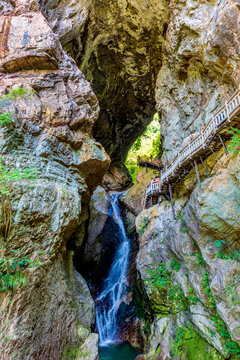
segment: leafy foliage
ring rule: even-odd
[[[18,88],[9,90],[8,94],[2,95],[0,97],[0,126],[4,126],[9,125],[11,124],[14,118],[14,113],[10,111],[5,111],[3,110],[6,106],[10,104],[11,101],[15,101],[19,98],[26,98],[31,99],[31,97],[34,93],[34,91],[20,87]]]
[[[206,263],[203,258],[201,253],[197,253],[199,252],[193,254],[196,258],[196,262],[199,266],[204,267],[205,267]]]
[[[240,260],[240,251],[233,250],[230,248],[226,250],[227,253],[224,253],[220,250],[217,252],[216,257],[217,258],[221,259],[237,261],[239,262]],[[221,249],[223,245],[227,244],[226,243],[224,240],[216,240],[215,243],[216,248]]]
[[[0,202],[2,207],[4,226],[4,234],[3,238],[6,243],[10,233],[12,222],[12,210],[10,198],[14,187],[16,184],[24,180],[36,180],[36,168],[31,168],[20,170],[11,164],[7,164],[4,159],[0,156]],[[13,257],[10,258],[5,256],[5,251],[3,247],[1,250],[0,267],[0,291],[4,291],[15,288],[18,285],[24,285],[25,279],[22,275],[23,268],[24,269],[32,264],[32,260],[30,260],[24,255],[20,260]],[[13,120],[13,113],[2,110],[13,101],[19,98],[27,97],[29,98],[34,93],[30,90],[21,88],[9,90],[8,94],[0,96],[0,126],[3,126],[11,124]]]
[[[229,152],[233,152],[234,156],[237,156],[240,151],[240,130],[236,128],[231,127],[231,130],[226,131],[232,135],[231,141],[230,139],[230,145],[229,143],[228,150]]]
[[[17,168],[16,168],[12,165],[7,165],[2,157],[1,159],[0,157],[0,200],[10,195],[10,194],[13,189],[14,184],[18,183],[23,180],[35,180],[37,177],[36,171],[39,169],[35,168],[29,168],[21,170]]]
[[[179,312],[183,310],[187,310],[188,304],[195,304],[198,300],[194,292],[190,296],[186,298],[181,287],[173,283],[171,276],[171,274],[167,269],[165,263],[160,262],[156,270],[150,269],[148,271],[150,278],[146,278],[145,280],[155,292],[159,292],[163,289],[167,291],[166,295],[174,311]],[[177,261],[174,265],[175,269]],[[178,269],[178,264],[177,267]]]
[[[145,278],[146,282],[148,282],[153,289],[153,290],[157,291],[161,288],[166,289],[168,285],[172,284],[171,283],[171,279],[168,271],[165,264],[162,261],[158,266],[156,270],[150,269],[148,271],[150,278]]]
[[[150,158],[151,156],[155,158],[159,155],[160,149],[160,126],[157,114],[156,114],[152,122],[148,126],[144,132],[134,143],[128,153],[125,164],[128,169],[133,181],[135,183],[138,170],[137,161],[138,156],[142,157],[146,157]]]
[[[151,220],[147,217],[143,217],[145,218],[143,219],[142,223],[140,223],[138,232],[143,234],[145,232],[145,228],[146,228],[150,221]]]
[[[0,113],[0,126],[8,125],[12,123],[13,115],[13,113],[11,112],[7,112],[3,113]]]
[[[187,228],[184,221],[180,211],[179,210],[177,217],[178,220],[180,220],[181,226],[180,231],[184,233],[187,233]]]
[[[187,323],[177,327],[175,331],[175,335],[174,340],[171,341],[171,359],[179,359],[196,360],[203,359],[208,360],[219,359],[223,359],[214,348],[211,348],[200,336],[195,330],[191,322],[187,320]]]
[[[24,270],[29,267],[37,266],[42,263],[39,261],[35,261],[32,259],[28,259],[28,256],[23,256],[17,259],[18,251],[11,250],[13,256],[9,258],[0,258],[0,292],[4,292],[10,290],[12,290],[18,286],[22,286],[25,284],[26,280],[23,274]]]
[[[223,244],[225,244],[225,241],[223,240],[216,240],[215,242],[215,246],[218,248],[222,248]]]
[[[235,342],[231,340],[231,337],[224,322],[218,313],[216,307],[216,303],[212,295],[209,283],[208,275],[207,271],[204,271],[203,276],[202,285],[204,289],[205,294],[208,296],[210,307],[213,310],[214,314],[211,318],[214,321],[215,327],[219,334],[222,338],[223,339],[226,350],[229,356],[234,355],[238,360],[240,357],[240,349],[239,345]]]
[[[180,266],[181,266],[179,262],[176,260],[172,260],[169,265],[171,269],[177,272],[180,270]]]

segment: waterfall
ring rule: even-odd
[[[96,322],[99,334],[99,346],[106,346],[117,341],[117,332],[118,328],[117,319],[119,308],[121,304],[123,296],[126,291],[127,274],[130,250],[130,243],[125,231],[122,219],[121,219],[118,199],[121,194],[115,193],[109,198],[112,207],[114,216],[117,222],[120,232],[120,241],[107,277],[104,281],[101,293],[96,300]]]

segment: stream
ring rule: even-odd
[[[127,277],[130,253],[130,240],[128,239],[120,213],[119,204],[119,197],[122,193],[114,193],[109,197],[114,217],[118,225],[120,233],[120,242],[117,247],[108,275],[103,282],[101,291],[96,300],[96,322],[99,335],[99,352],[100,360],[134,360],[139,353],[139,352],[128,343],[119,341],[119,334],[120,326],[118,322],[119,317],[125,317],[121,312],[121,306],[124,296],[127,295],[127,288],[128,284]]]

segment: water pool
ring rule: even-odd
[[[100,347],[99,350],[99,360],[135,360],[135,359],[140,353],[137,349],[133,348],[129,343],[119,343],[121,344],[117,344],[111,345],[107,347]]]

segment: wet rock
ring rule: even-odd
[[[98,334],[95,334],[93,333],[89,335],[80,349],[77,353],[76,360],[87,360],[85,359],[92,360],[97,360],[99,359],[98,354]]]

